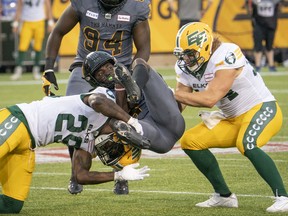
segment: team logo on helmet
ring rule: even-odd
[[[205,42],[207,41],[207,36],[205,32],[206,31],[198,32],[200,31],[195,31],[197,32],[194,32],[191,34],[187,36],[188,44],[190,46],[194,44],[197,44],[195,45],[199,46]]]

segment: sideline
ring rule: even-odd
[[[21,81],[0,81],[0,85],[3,86],[10,86],[29,85],[38,84],[42,84],[42,81],[40,80],[27,80],[23,81],[19,80]],[[267,76],[288,76],[288,71],[285,71],[281,72],[272,72],[274,73],[268,72],[261,72],[261,75],[262,77]],[[175,80],[175,76],[174,75],[171,75],[167,76],[163,76],[164,80]],[[68,79],[60,79],[56,81],[58,82],[56,83],[61,84],[66,84],[68,83]]]

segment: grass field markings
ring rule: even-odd
[[[288,93],[288,89],[279,89],[281,90],[277,89],[271,89],[270,87],[270,91],[273,93],[282,94],[287,94]]]
[[[167,194],[174,195],[172,194],[183,195],[194,195],[209,196],[212,194],[210,193],[195,192],[181,191],[169,191],[151,190],[129,190],[130,192],[135,193],[152,193],[163,194]],[[48,187],[31,187],[31,190],[55,190],[64,191],[68,190],[66,188]],[[244,197],[263,198],[273,198],[273,196],[269,196],[252,194],[237,194],[237,197]],[[99,189],[89,188],[85,188],[84,191],[95,192],[107,192],[111,193],[111,189]]]
[[[72,174],[70,173],[66,172],[68,173],[64,173],[50,172],[33,172],[33,175],[47,175],[56,176],[54,175],[61,176],[69,176]]]
[[[42,81],[36,80],[24,80],[20,81],[0,81],[0,85],[3,86],[11,86],[28,85],[34,85],[36,84],[41,85],[42,83]],[[61,84],[66,84],[68,83],[68,79],[60,79],[56,81],[58,82],[56,83]]]

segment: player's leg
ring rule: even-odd
[[[273,29],[267,29],[266,36],[266,45],[265,43],[266,50],[266,54],[268,62],[269,70],[271,72],[276,72],[276,70],[274,60],[274,53],[273,46],[275,35],[275,30]]]
[[[225,148],[232,147],[236,140],[238,129],[237,125],[233,126],[231,122],[225,120],[216,125],[214,128],[210,129],[207,128],[203,122],[190,129],[185,132],[180,141],[183,151],[188,155],[195,165],[199,170],[209,181],[213,187],[215,192],[211,198],[205,201],[196,204],[197,207],[215,207],[219,206],[224,207],[238,207],[238,203],[237,198],[230,190],[225,181],[218,163],[214,155],[210,152],[209,148]]]
[[[43,42],[45,37],[45,22],[43,19],[42,21],[34,22],[34,33],[33,38],[34,36],[34,41],[33,48],[35,52],[34,63],[32,70],[33,77],[37,80],[41,78],[40,69],[40,63],[42,51]]]
[[[18,54],[17,59],[16,57],[15,68],[13,74],[10,78],[12,80],[17,80],[21,78],[23,71],[22,64],[25,57],[25,55],[29,47],[32,37],[32,30],[31,26],[29,22],[23,22],[22,28],[21,28],[19,37]]]
[[[2,143],[0,143],[0,181],[2,188],[2,195],[0,195],[0,213],[19,213],[23,207],[24,201],[27,197],[29,192],[32,176],[34,170],[35,162],[35,154],[33,150],[31,150],[31,139],[27,130],[23,123],[22,123],[10,114],[9,110],[2,110],[0,113],[0,124],[2,139]],[[5,130],[10,130],[6,134]],[[9,125],[9,128],[6,126]]]
[[[254,53],[255,67],[256,71],[259,72],[261,71],[261,61],[263,53],[263,49],[262,42],[264,38],[263,29],[263,28],[256,23],[254,23],[253,32],[254,49]]]
[[[288,203],[287,192],[280,174],[274,162],[265,152],[259,148],[263,146],[281,129],[283,118],[281,110],[277,103],[273,101],[274,102],[267,102],[256,106],[248,112],[245,116],[243,120],[243,125],[240,130],[238,139],[237,140],[237,146],[240,150],[251,162],[259,174],[266,182],[272,190],[275,197],[277,198],[275,203],[270,207],[266,210],[274,212],[279,211],[288,211]],[[277,201],[281,203],[285,202],[287,203],[277,210],[274,205],[278,205]],[[277,199],[281,199],[278,201]]]
[[[172,91],[169,88],[161,76],[149,66],[147,64],[144,60],[140,59],[136,59],[133,68],[133,75],[132,75],[139,87],[143,90],[146,104],[148,108],[151,119],[147,117],[143,120],[141,120],[141,125],[143,121],[143,126],[144,136],[148,138],[151,142],[150,150],[160,153],[165,153],[169,151],[175,144],[179,140],[183,133],[185,128],[185,122],[180,112]]]

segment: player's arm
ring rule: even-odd
[[[45,0],[45,6],[47,15],[48,23],[47,30],[49,33],[53,30],[54,24],[55,24],[53,19],[52,10],[51,1],[49,0]]]
[[[139,58],[141,58],[145,60],[146,61],[148,61],[150,56],[151,48],[151,47],[150,28],[148,20],[146,20],[139,23],[134,27],[133,32],[133,38],[136,49],[136,53],[133,60]]]
[[[53,84],[56,91],[57,90],[59,89],[56,78],[54,72],[54,67],[55,61],[58,55],[61,43],[64,36],[73,29],[75,25],[79,22],[79,18],[76,12],[72,7],[70,4],[65,10],[57,22],[51,33],[48,38],[46,47],[46,51],[45,58],[46,56],[45,69],[42,79],[43,81],[42,89],[46,95],[53,95],[53,94],[50,90],[51,84]]]
[[[181,92],[192,93],[193,91],[193,89],[191,87],[187,86],[186,86],[183,84],[179,82],[176,83],[176,88],[175,92],[178,92],[176,91]],[[179,101],[175,98],[177,103],[178,103],[178,107],[182,113],[182,110],[183,112],[186,107],[186,104],[184,104]],[[174,94],[175,96],[175,93]]]
[[[11,24],[12,29],[13,33],[18,33],[20,21],[21,21],[22,11],[23,5],[23,1],[21,0],[17,0],[17,4],[14,20]]]
[[[96,184],[108,182],[114,180],[114,172],[105,172],[89,171],[91,167],[92,163],[92,157],[90,153],[81,149],[76,149],[74,152],[72,161],[72,165],[73,173],[78,183],[83,185],[88,184]]]
[[[84,98],[84,103],[85,103],[95,110],[97,112],[101,113],[106,116],[112,118],[113,118],[124,121],[124,122],[128,122],[131,116],[126,112],[118,105],[113,101],[107,98],[104,94],[94,93]]]
[[[99,93],[95,93],[85,97],[83,101],[86,104],[92,108],[97,112],[101,113],[106,116],[114,119],[121,120],[133,126],[138,133],[143,134],[143,130],[142,126],[138,121],[137,119],[129,115],[129,114],[113,101],[107,98],[104,94]]]
[[[61,43],[62,40],[65,35],[73,29],[75,25],[79,22],[79,18],[76,11],[73,9],[71,5],[69,5],[60,17],[55,26],[53,30],[49,36],[47,41],[46,52],[46,58],[54,59],[53,65],[50,64],[53,62],[46,62],[47,65],[44,65],[50,69],[54,67],[55,60],[58,54]]]
[[[228,93],[235,79],[239,74],[242,70],[242,68],[238,69],[232,69],[218,70],[215,75],[214,79],[210,82],[208,84],[204,91],[200,92],[193,91],[193,92],[182,91],[176,88],[175,95],[176,100],[182,103],[190,106],[199,107],[204,107],[211,108]]]
[[[139,166],[139,164],[132,164],[124,167],[123,170],[116,172],[104,172],[90,171],[90,170],[92,163],[92,157],[90,153],[81,149],[76,149],[74,152],[72,162],[73,175],[75,176],[78,183],[83,185],[92,184],[98,184],[116,180],[143,180],[144,178],[149,176],[149,174],[147,173],[150,169],[146,166],[138,169],[135,168]]]

